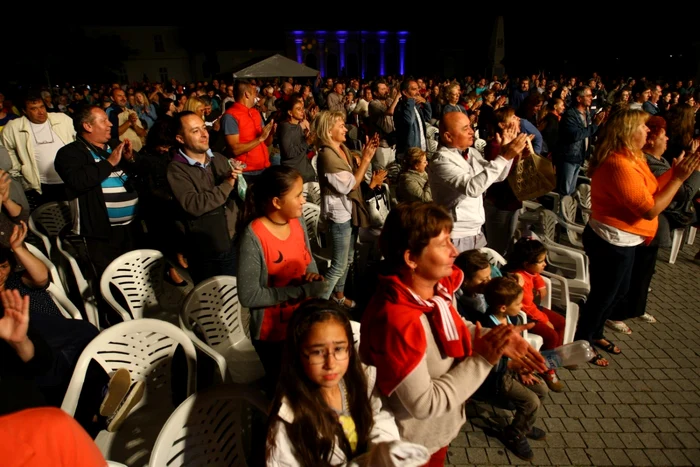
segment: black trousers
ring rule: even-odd
[[[627,295],[619,302],[611,314],[610,319],[618,321],[622,321],[642,316],[646,311],[647,300],[649,287],[655,271],[655,266],[658,254],[659,245],[656,239],[649,245],[642,244],[635,247],[634,263],[632,269],[632,274]]]
[[[31,212],[37,207],[52,201],[67,201],[67,196],[64,184],[41,184],[42,194],[34,190],[25,191],[30,207]]]

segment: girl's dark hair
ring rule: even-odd
[[[465,280],[471,280],[476,274],[478,272],[486,268],[490,268],[488,256],[477,249],[467,250],[459,254],[455,260],[454,264],[463,271]]]
[[[0,264],[5,264],[3,263],[8,262],[10,266],[10,271],[14,271],[17,263],[16,258],[12,250],[9,248],[0,247]]]
[[[276,197],[280,198],[292,189],[295,182],[303,176],[295,169],[291,167],[280,165],[275,165],[264,170],[253,184],[249,185],[246,194],[245,205],[238,220],[237,232],[242,232],[249,223],[256,218],[264,216],[272,200]]]
[[[518,284],[517,280],[506,277],[496,277],[487,283],[484,290],[484,297],[489,307],[498,308],[501,306],[509,306],[514,302],[523,291],[523,288]]]
[[[547,251],[546,247],[541,242],[537,240],[526,238],[521,238],[516,242],[507,258],[507,263],[501,270],[505,272],[512,272],[524,269],[526,264],[532,264],[537,263],[538,257]]]
[[[174,104],[176,102],[172,99],[166,97],[161,94],[159,99],[158,106],[158,111],[157,115],[160,117],[165,116],[166,114],[170,109],[170,104]]]
[[[288,323],[288,330],[280,375],[272,407],[267,436],[266,459],[270,457],[275,446],[276,423],[285,423],[276,416],[285,398],[294,412],[294,423],[285,425],[286,431],[300,466],[331,466],[330,462],[336,441],[348,460],[366,451],[373,420],[369,398],[366,377],[358,354],[353,344],[353,334],[348,314],[338,305],[330,300],[312,299],[304,302],[292,315]],[[349,354],[348,369],[343,379],[347,392],[347,401],[351,415],[356,427],[357,446],[354,454],[333,409],[328,406],[318,386],[307,377],[301,359],[301,348],[313,325],[333,320],[344,327],[348,338]]]

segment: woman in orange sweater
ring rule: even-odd
[[[647,259],[655,251],[650,246],[658,226],[657,216],[669,205],[680,186],[692,173],[700,168],[700,153],[680,157],[675,160],[672,168],[657,179],[650,171],[642,151],[649,130],[645,123],[650,115],[640,110],[622,110],[611,115],[602,130],[595,152],[590,161],[588,172],[591,182],[592,215],[583,233],[584,248],[590,262],[591,291],[578,323],[576,338],[588,340],[594,346],[602,349],[611,354],[620,354],[621,350],[603,335],[604,324],[615,308],[628,293],[637,293],[630,289],[630,279],[634,268],[654,268],[654,262]],[[599,354],[590,362],[600,366],[607,366],[609,362]]]

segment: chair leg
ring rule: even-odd
[[[673,232],[673,237],[672,242],[671,253],[669,259],[669,264],[675,264],[682,242],[683,234],[685,229],[675,229]]]
[[[689,245],[693,245],[697,230],[697,227],[691,226],[689,227],[688,236],[686,242]]]

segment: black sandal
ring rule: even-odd
[[[589,363],[593,364],[600,367],[606,367],[609,365],[604,365],[600,364],[600,361],[605,360],[602,356],[601,354],[596,354],[594,358],[589,361]]]
[[[614,355],[618,355],[622,353],[622,352],[613,342],[608,340],[609,339],[604,339],[609,343],[606,345],[599,344],[598,341],[594,342],[594,345],[602,350],[606,351],[606,352]]]

